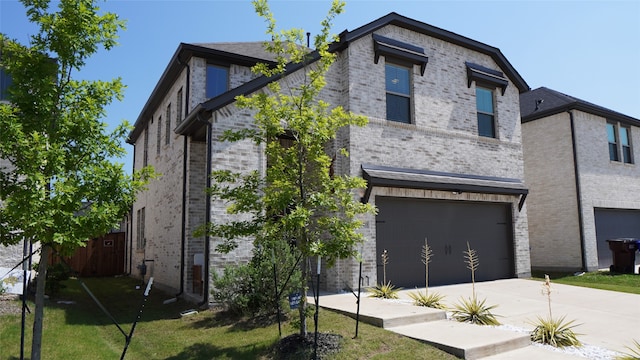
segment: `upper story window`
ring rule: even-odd
[[[160,116],[157,121],[158,122],[157,133],[156,150],[156,154],[159,155],[161,150],[161,142],[162,136],[161,138],[162,130],[162,117]]]
[[[482,136],[496,138],[495,123],[494,100],[494,92],[493,90],[481,87],[476,87],[476,101],[477,109],[478,131],[478,135]]]
[[[147,125],[144,131],[143,150],[143,167],[146,167],[148,164],[148,153],[149,133],[149,126]],[[153,120],[153,118],[151,118],[151,123]]]
[[[607,123],[606,125],[609,154],[610,161],[622,161],[623,163],[632,164],[633,162],[632,149],[630,135],[630,127],[620,126],[615,123]]]
[[[615,124],[607,123],[607,133],[609,153],[609,157],[611,161],[619,161],[618,146],[616,126]]]
[[[166,145],[170,144],[171,134],[171,104],[169,104],[166,109],[166,118],[165,123],[166,121],[165,127],[166,125],[165,134],[165,145]]]
[[[206,80],[206,97],[211,98],[215,97],[227,91],[229,81],[228,77],[229,69],[225,67],[209,64],[207,65]]]
[[[411,69],[393,64],[388,63],[385,65],[386,101],[386,117],[388,120],[406,123],[411,123],[411,98],[410,77]]]
[[[376,34],[372,34],[374,46],[374,62],[377,64],[381,55],[385,57],[386,119],[404,123],[411,123],[411,111],[412,105],[411,80],[413,73],[413,66],[416,65],[420,66],[420,74],[424,75],[428,59],[423,48],[410,44]]]
[[[0,101],[4,100],[8,100],[8,89],[12,82],[12,80],[10,76],[3,70],[5,69],[0,68]]]
[[[176,123],[179,124],[182,122],[183,118],[182,119],[183,105],[183,93],[182,88],[180,88],[177,93],[176,98],[177,109],[176,110]]]

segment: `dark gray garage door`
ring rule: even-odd
[[[640,238],[640,210],[606,209],[594,208],[597,245],[599,268],[608,268],[612,263],[612,254],[608,246],[607,239],[622,238]]]
[[[429,286],[471,282],[471,276],[466,264],[463,252],[468,241],[472,249],[476,249],[479,259],[479,267],[476,273],[477,282],[512,277],[514,273],[513,250],[510,204],[457,202],[406,198],[376,197],[376,202],[379,212],[376,218],[378,281],[383,282],[383,272],[380,255],[385,248],[389,254],[389,263],[387,267],[387,281],[403,288],[424,287],[425,279],[424,266],[420,259],[421,248],[426,236],[433,253],[429,269]]]

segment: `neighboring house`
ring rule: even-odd
[[[363,176],[368,182],[361,199],[377,206],[379,214],[366,216],[362,230],[367,240],[359,249],[363,256],[363,286],[382,281],[380,254],[388,249],[387,279],[399,287],[424,286],[424,267],[419,256],[426,237],[434,253],[430,266],[430,285],[470,282],[463,254],[468,244],[478,252],[480,263],[476,276],[479,281],[530,275],[528,227],[525,202],[528,191],[524,179],[519,97],[530,88],[498,48],[392,13],[354,30],[344,31],[330,49],[339,55],[327,75],[323,100],[369,118],[368,126],[341,129],[333,147],[346,146],[350,158],[337,157],[334,166],[336,173]],[[214,253],[216,238],[193,237],[193,231],[208,219],[226,219],[225,205],[207,198],[204,191],[210,170],[221,169],[266,171],[264,151],[250,142],[224,143],[218,140],[223,131],[252,125],[252,113],[234,106],[236,95],[250,95],[263,89],[269,80],[252,74],[249,67],[257,62],[272,60],[259,43],[220,43],[216,44],[180,44],[138,118],[128,141],[134,145],[134,169],[150,164],[161,174],[133,205],[130,268],[146,262],[148,275],[154,275],[154,283],[185,295],[200,296],[199,275],[221,270],[226,265],[247,261],[251,255],[250,240],[229,255]],[[329,291],[358,286],[358,264],[351,258],[323,271],[323,284]],[[297,83],[304,69],[291,67],[282,81]],[[209,277],[205,276],[203,301],[207,300]],[[203,274],[194,273],[194,264],[203,266]]]
[[[640,168],[636,163],[640,154],[633,146],[640,143],[640,120],[547,88],[542,87],[521,95],[520,100],[525,168],[525,176],[530,193],[527,199],[532,269],[576,270],[591,271],[601,268],[608,268],[612,263],[612,255],[606,240],[621,237],[640,237]]]

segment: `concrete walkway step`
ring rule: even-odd
[[[482,326],[447,320],[440,320],[426,323],[406,325],[386,328],[388,330],[427,343],[461,358],[472,360],[523,348],[530,345],[529,335],[525,333],[518,333],[487,326]]]

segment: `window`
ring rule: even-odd
[[[171,105],[170,103],[167,107],[166,112],[166,120],[165,143],[166,145],[170,144],[171,134]]]
[[[146,244],[145,233],[145,207],[137,210],[137,229],[136,250],[143,250]]]
[[[619,161],[618,146],[617,136],[616,125],[611,123],[607,123],[607,133],[609,153],[609,157],[611,161]]]
[[[161,115],[158,119],[157,139],[156,146],[156,154],[158,155],[160,154],[161,146],[161,142],[162,124],[162,118]]]
[[[391,121],[395,121],[405,123],[410,123],[411,114],[410,107],[411,109],[410,74],[410,69],[405,67],[387,63],[385,66],[386,90],[386,118]]]
[[[5,69],[0,68],[0,101],[4,100],[8,100],[8,89],[12,82],[12,80],[10,76],[3,70]]]
[[[206,82],[206,97],[211,98],[215,97],[227,91],[228,89],[228,68],[223,67],[209,64],[207,65]]]
[[[476,101],[477,107],[478,129],[478,133],[480,136],[496,138],[495,126],[494,99],[493,90],[480,87],[476,87]]]
[[[143,154],[143,167],[146,167],[148,164],[148,144],[149,130],[149,126],[147,125],[144,132]]]
[[[177,93],[176,104],[177,102],[176,117],[176,124],[180,124],[182,120],[183,102],[183,95],[182,88],[180,88]]]
[[[620,140],[622,148],[623,162],[629,164],[633,163],[632,158],[632,154],[629,134],[630,128],[620,126]]]
[[[620,126],[616,123],[607,123],[606,126],[610,161],[622,161],[623,163],[632,164],[633,162],[632,150],[630,138],[630,127]]]

